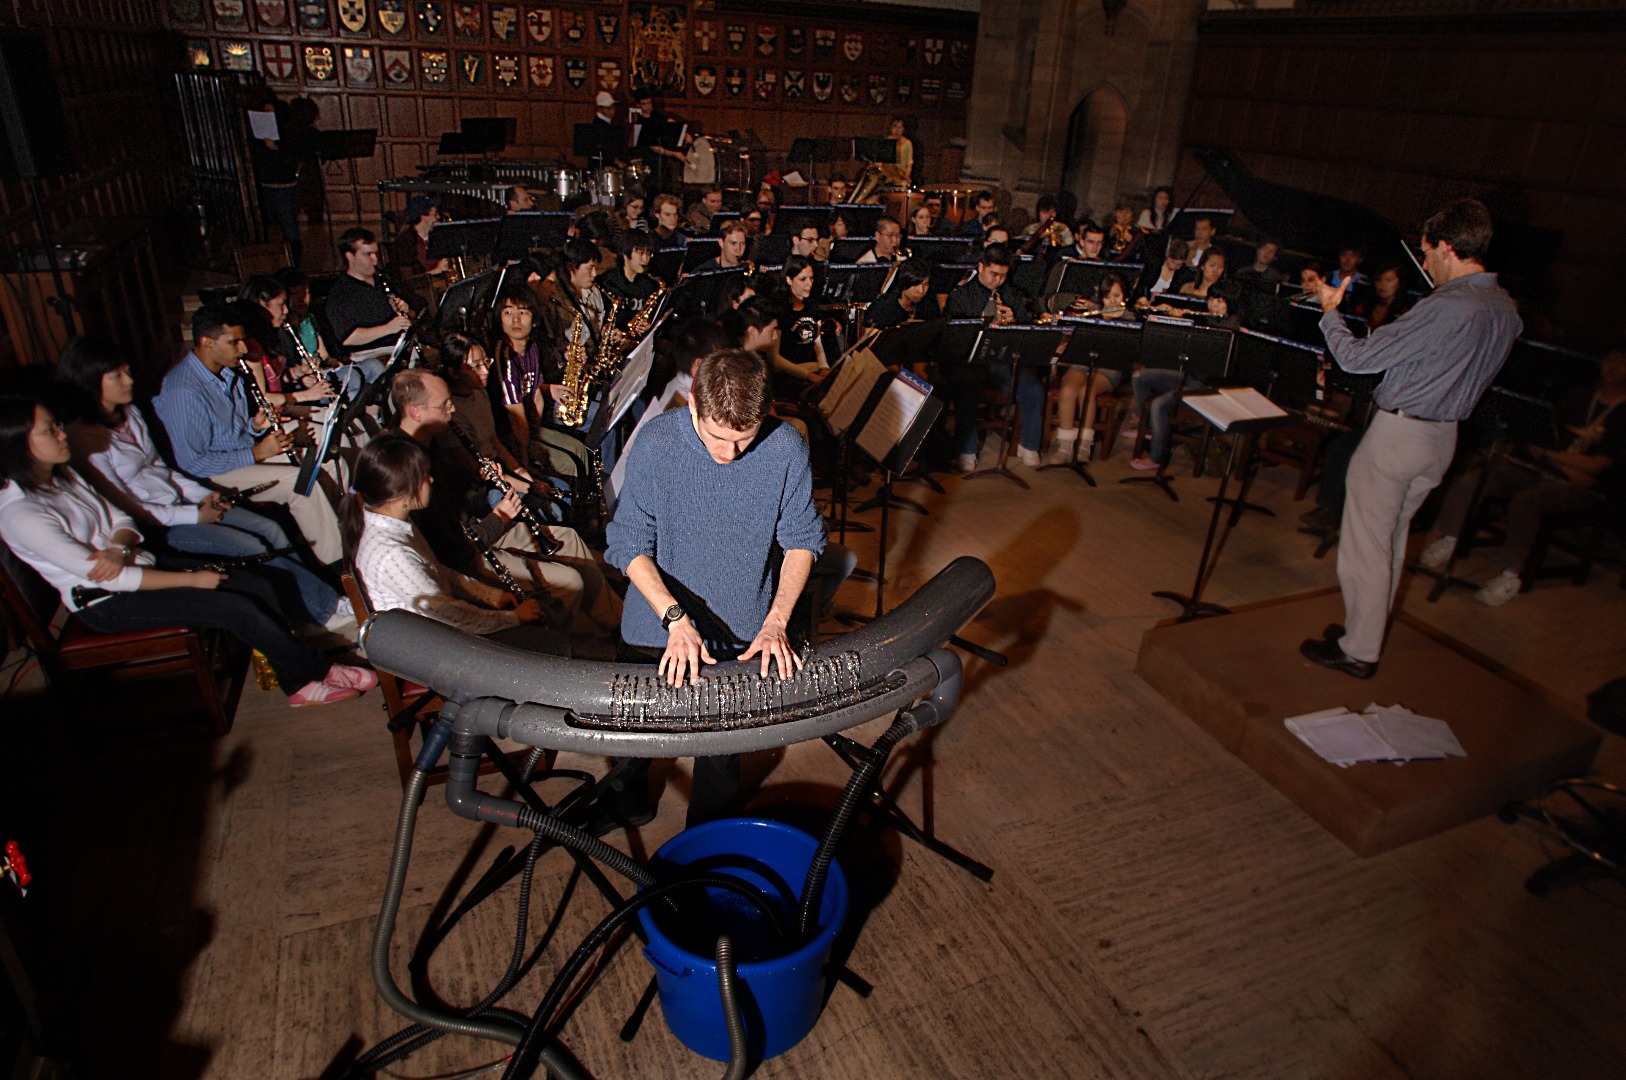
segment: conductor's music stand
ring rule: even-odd
[[[1062,316],[1057,323],[1071,328],[1072,333],[1058,363],[1063,365],[1087,367],[1084,397],[1080,406],[1087,420],[1093,401],[1093,381],[1097,371],[1119,371],[1127,381],[1141,354],[1141,328],[1135,321],[1109,320],[1086,316]],[[1073,442],[1073,458],[1069,462],[1041,465],[1039,471],[1066,469],[1073,471],[1091,487],[1097,486],[1097,481],[1089,472],[1087,460],[1078,457],[1079,440]]]
[[[1218,379],[1227,370],[1232,344],[1232,332],[1223,329],[1197,326],[1188,320],[1154,317],[1147,320],[1143,331],[1141,364],[1147,369],[1173,369],[1178,373],[1168,422],[1172,428],[1183,398],[1187,377]],[[1173,501],[1180,501],[1166,472],[1173,453],[1172,431],[1154,475],[1123,478],[1120,484],[1147,483],[1159,488]],[[1139,422],[1143,431],[1150,431],[1151,400]]]
[[[981,369],[1008,365],[1010,372],[1007,388],[1011,409],[1001,429],[1002,443],[998,464],[990,467],[966,474],[967,481],[992,476],[1003,476],[1027,491],[1031,486],[1008,467],[1012,439],[1015,435],[1018,410],[1017,389],[1023,368],[1048,368],[1070,330],[1053,326],[996,325],[987,327],[978,337],[965,363]]]
[[[1223,393],[1192,395],[1186,400],[1203,419],[1217,430],[1235,435],[1222,476],[1197,570],[1192,592],[1189,596],[1169,591],[1154,591],[1154,597],[1171,600],[1181,605],[1182,610],[1176,621],[1182,623],[1210,614],[1230,614],[1229,609],[1200,600],[1211,567],[1209,558],[1213,553],[1220,520],[1226,502],[1225,493],[1244,442],[1251,442],[1259,431],[1295,422],[1295,418],[1285,414],[1255,419],[1237,420],[1226,423],[1216,419],[1203,407],[1205,400],[1223,398]]]

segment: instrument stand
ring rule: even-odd
[[[1201,595],[1211,569],[1210,562],[1218,532],[1220,519],[1226,505],[1225,493],[1244,442],[1251,443],[1257,431],[1291,421],[1289,417],[1234,423],[1228,429],[1236,435],[1224,470],[1212,513],[1191,594],[1185,595],[1170,591],[1154,591],[1153,597],[1170,600],[1182,606],[1181,613],[1175,621],[1179,623],[1189,622],[1204,615],[1222,615],[1230,613],[1229,609],[1219,605],[1202,601]],[[1232,517],[1231,528],[1236,524],[1236,517]]]
[[[1150,484],[1161,490],[1174,502],[1179,502],[1179,497],[1173,488],[1173,478],[1167,475],[1167,470],[1173,454],[1172,429],[1162,458],[1158,463],[1157,471],[1151,476],[1137,476],[1120,479],[1120,484]],[[1173,399],[1169,414],[1169,422],[1171,429],[1182,402],[1187,368],[1190,358],[1188,354],[1183,353],[1178,356],[1178,380],[1173,391]],[[1152,401],[1148,400],[1140,422],[1141,429],[1149,436]],[[1226,477],[1230,475],[1230,467],[1228,462]],[[1225,490],[1222,481],[1221,496]]]
[[[899,482],[916,483],[924,485],[939,494],[946,494],[946,489],[937,481],[932,473],[923,462],[917,460],[911,464],[910,468],[898,477]]]

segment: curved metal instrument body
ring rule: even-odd
[[[565,399],[557,403],[555,414],[559,424],[568,427],[578,427],[585,419],[587,403],[587,371],[588,357],[584,341],[586,328],[585,316],[579,310],[573,319],[569,340],[564,351],[564,367],[562,382],[566,392]]]
[[[465,701],[458,720],[483,734],[511,738],[536,746],[610,756],[702,756],[747,752],[818,738],[906,707],[944,679],[946,661],[928,656],[981,610],[995,592],[992,571],[978,559],[961,556],[888,615],[811,650],[802,671],[791,679],[761,678],[757,663],[726,662],[707,669],[699,685],[672,688],[657,679],[655,667],[571,660],[525,652],[475,638],[411,612],[396,609],[373,617],[362,633],[368,656],[375,666],[431,687],[451,700]]]
[[[626,341],[631,345],[636,345],[648,332],[651,327],[656,310],[670,288],[665,282],[658,279],[655,289],[634,312],[626,327]]]

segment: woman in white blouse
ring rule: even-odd
[[[58,361],[57,383],[67,414],[73,419],[67,428],[76,463],[87,480],[108,500],[135,519],[151,539],[176,552],[233,559],[257,557],[271,551],[289,552],[255,569],[275,585],[284,609],[300,622],[302,611],[313,623],[342,631],[354,627],[354,615],[348,602],[307,564],[280,524],[241,505],[231,505],[217,493],[169,467],[159,455],[142,410],[133,404],[134,379],[121,352],[110,343],[80,336],[69,342]]]
[[[413,440],[400,437],[382,437],[372,441],[361,451],[352,474],[353,494],[346,500],[341,517],[346,554],[374,612],[407,609],[468,633],[533,651],[566,654],[567,638],[540,624],[544,611],[537,598],[520,599],[440,564],[408,516],[429,503],[431,481],[429,455]]]
[[[142,536],[132,518],[112,506],[66,467],[72,454],[63,428],[46,407],[27,398],[0,396],[0,539],[56,588],[64,604],[95,632],[114,633],[179,625],[223,629],[265,654],[293,706],[317,705],[353,697],[376,685],[376,675],[367,669],[336,664],[294,640],[275,611],[275,598],[266,582],[251,575],[200,570],[181,572],[159,569],[153,556],[139,548]]]

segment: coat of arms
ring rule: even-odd
[[[443,0],[417,0],[416,11],[419,28],[422,34],[433,36],[439,35],[443,29],[445,20]]]
[[[526,26],[529,39],[536,44],[546,44],[552,36],[553,28],[553,11],[549,9],[542,9],[532,8],[527,10],[526,17]]]
[[[833,54],[835,43],[835,31],[831,29],[814,29],[814,46],[816,55],[822,58],[830,58]]]
[[[579,90],[587,83],[587,63],[585,59],[575,58],[566,58],[564,65],[566,82],[572,89]]]
[[[385,35],[394,37],[403,35],[407,27],[407,19],[406,0],[375,0],[374,8],[379,26]]]
[[[518,55],[512,54],[498,54],[493,57],[493,71],[496,82],[506,89],[511,88],[520,80],[520,59]]]
[[[768,100],[772,98],[777,81],[777,71],[773,69],[757,69],[754,87],[757,100]]]
[[[565,40],[569,45],[580,46],[584,42],[586,35],[586,23],[585,16],[578,12],[561,11],[559,15]]]
[[[424,82],[431,85],[440,85],[446,82],[449,69],[449,55],[445,50],[422,51],[421,60]]]
[[[746,73],[744,68],[738,67],[728,67],[725,72],[725,86],[729,95],[733,97],[740,97],[744,93],[746,81]]]
[[[946,100],[953,102],[959,102],[964,100],[966,95],[965,84],[959,80],[953,80],[948,83],[946,94]]]
[[[266,42],[261,45],[262,66],[267,79],[283,81],[294,79],[295,74],[295,56],[292,44]]]
[[[203,71],[210,70],[214,64],[210,48],[210,42],[206,39],[188,39],[186,47],[187,64],[194,70]]]
[[[712,95],[716,87],[717,75],[715,66],[709,65],[700,65],[695,67],[693,79],[695,92],[698,96],[707,97]]]
[[[912,37],[908,37],[905,42],[905,64],[911,66],[915,65],[919,51],[919,39]]]
[[[708,54],[712,53],[716,40],[716,24],[708,19],[695,22],[693,33],[696,52],[702,54]]]
[[[787,100],[797,100],[803,96],[805,88],[805,72],[798,70],[786,70],[784,80],[784,95]]]
[[[833,75],[828,72],[814,72],[813,77],[813,95],[816,101],[823,102],[830,100],[833,90]]]
[[[409,49],[394,49],[386,48],[381,51],[381,61],[385,80],[390,84],[396,86],[407,86],[411,85],[413,68],[411,53]]]
[[[861,81],[859,76],[852,75],[842,77],[840,92],[842,102],[849,105],[857,103],[861,96]]]
[[[861,34],[854,32],[850,32],[844,35],[843,44],[843,54],[848,61],[854,63],[858,62],[863,52],[864,42]]]
[[[453,35],[456,40],[474,42],[482,39],[482,14],[480,5],[473,3],[453,3],[452,8],[452,19]]]
[[[622,76],[622,70],[618,61],[607,59],[602,59],[598,63],[596,71],[598,88],[603,91],[612,93],[619,87]]]
[[[203,6],[200,0],[169,0],[169,11],[174,22],[184,24],[195,24],[203,21]]]
[[[804,54],[806,41],[805,32],[800,26],[786,29],[785,36],[785,47],[788,55],[798,57]]]
[[[287,0],[256,0],[255,7],[261,29],[279,29],[287,24],[288,16]]]
[[[477,53],[461,53],[459,57],[459,72],[465,84],[469,86],[481,86],[484,76],[484,59],[482,55]]]
[[[346,82],[350,87],[367,88],[375,85],[376,71],[372,49],[368,46],[344,46],[343,52]]]
[[[963,69],[967,64],[970,50],[968,42],[958,40],[951,43],[949,49],[950,61],[954,67]]]
[[[519,10],[516,5],[493,5],[490,10],[491,34],[493,42],[508,43],[514,40],[518,30]]]
[[[936,102],[941,95],[941,80],[935,79],[922,79],[920,83],[920,97],[922,102],[928,104]]]
[[[328,9],[326,0],[296,0],[296,8],[302,25],[309,30],[325,30],[328,25]]]
[[[759,24],[756,29],[756,51],[759,56],[766,58],[770,58],[776,55],[777,47],[777,30],[776,26]]]
[[[944,39],[938,38],[926,38],[924,42],[924,56],[927,66],[937,66],[942,62],[944,51]]]
[[[725,38],[730,52],[737,54],[743,52],[746,44],[747,28],[745,24],[731,24],[725,24]]]
[[[221,41],[220,46],[221,66],[224,70],[236,72],[252,72],[254,68],[252,43],[247,41]]]
[[[554,58],[550,56],[531,56],[528,60],[528,66],[529,78],[531,86],[538,89],[548,89],[552,87],[555,75],[555,65]]]
[[[907,77],[898,77],[895,89],[895,98],[900,105],[907,105],[912,96],[913,90],[912,80]]]
[[[877,106],[885,105],[888,97],[888,78],[883,75],[871,75],[868,79],[868,91],[870,100]]]
[[[247,19],[246,5],[245,0],[213,0],[216,26],[221,28],[230,27],[238,27],[246,25]]]
[[[352,33],[362,33],[367,29],[368,17],[366,0],[338,0],[337,4],[339,20],[344,29]]]
[[[620,23],[620,15],[609,13],[598,13],[596,20],[597,28],[600,39],[606,47],[613,47],[619,35]]]
[[[330,81],[334,78],[335,62],[333,47],[329,45],[305,45],[303,49],[304,66],[311,79],[320,82]]]

